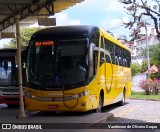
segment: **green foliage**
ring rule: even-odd
[[[37,31],[43,28],[25,28],[27,29],[23,29],[20,33],[21,39],[20,40],[21,46],[27,46],[30,39],[33,34]],[[16,48],[16,39],[14,39],[16,38],[12,39],[10,43],[6,45],[3,46],[6,48]]]
[[[145,59],[142,63],[141,68],[141,72],[146,72],[148,69],[148,64],[146,60]]]
[[[133,76],[134,76],[139,73],[141,72],[141,66],[139,64],[133,63],[132,65],[131,63],[132,75]]]
[[[152,66],[154,63],[156,66],[160,65],[160,44],[156,44],[158,45],[152,45],[150,48],[150,57],[151,59],[150,58],[151,61]]]
[[[149,51],[150,59],[150,63],[151,65],[155,64],[156,66],[160,65],[160,44],[157,44],[149,46]],[[142,51],[142,55],[145,56],[147,55],[146,49]]]
[[[150,75],[150,79],[154,80],[156,78],[157,80],[158,76],[158,72],[156,73],[151,73]]]

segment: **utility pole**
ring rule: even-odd
[[[158,24],[159,28],[160,31],[160,4],[159,6],[159,11],[158,18],[159,16],[158,21],[159,19],[158,23],[159,22]]]
[[[148,73],[146,73],[146,78],[148,81],[149,77],[150,72],[149,74],[150,65],[150,61],[149,50],[149,46],[148,37],[148,33],[146,21],[144,21],[144,25],[146,33],[146,41],[147,55],[147,61],[148,69]]]
[[[20,16],[18,15],[15,16],[16,26],[16,32],[17,44],[18,58],[18,72],[19,86],[19,100],[20,98],[19,107],[19,113],[18,118],[25,118],[26,116],[24,108],[23,93],[22,77],[22,73],[21,62],[21,50],[20,39],[20,35],[19,22]]]

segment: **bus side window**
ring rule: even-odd
[[[100,67],[105,61],[104,52],[100,52]]]
[[[94,75],[96,75],[98,62],[98,51],[94,51]]]
[[[23,59],[22,61],[22,68],[25,69],[26,67],[26,63]]]
[[[113,51],[109,54],[111,54],[112,64],[115,64],[115,60],[114,53],[114,49],[111,50]]]
[[[123,64],[122,59],[123,58],[119,57],[119,65],[122,66]]]
[[[104,49],[105,51],[105,46],[104,37],[101,37],[101,47],[103,50],[104,51],[100,51],[100,66],[106,61],[105,58]]]
[[[111,42],[106,39],[104,39],[105,45],[104,43],[105,50],[107,50],[110,54],[112,44],[110,43]],[[105,58],[106,62],[111,63],[111,59],[108,54],[105,54]]]
[[[126,59],[123,59],[123,66],[127,67],[127,63]]]
[[[105,58],[106,62],[110,63],[111,62],[110,58],[106,53]]]
[[[118,56],[118,50],[116,45],[115,48],[115,56]]]
[[[6,75],[7,75],[8,67],[8,61],[4,61],[4,68],[3,66],[5,73],[6,71]]]
[[[130,53],[129,51],[126,51],[126,59],[127,67],[130,67],[131,60]]]
[[[115,64],[118,65],[119,65],[118,57],[116,55],[115,57]]]

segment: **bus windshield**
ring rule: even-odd
[[[1,87],[12,86],[18,87],[18,66],[15,61],[16,49],[1,49],[0,52],[0,85]],[[22,76],[23,86],[27,85],[26,84],[26,62],[27,50],[25,50],[21,52],[22,71]]]
[[[41,89],[46,90],[61,90],[62,86],[64,88],[73,88],[73,87],[82,85],[86,82],[88,75],[88,71],[87,64],[88,66],[87,57],[87,46],[88,42],[87,39],[66,39],[68,40],[64,40],[34,41],[30,41],[29,53],[28,58],[28,85],[32,85],[33,88]]]

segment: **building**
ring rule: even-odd
[[[131,59],[133,60],[136,56],[136,46],[134,45],[134,41],[127,41],[123,44],[126,46],[130,49],[131,55]]]
[[[123,44],[127,46],[130,50],[131,51],[131,55],[132,63],[137,63],[142,64],[143,59],[144,60],[147,60],[147,56],[143,56],[142,54],[143,50],[147,49],[147,37],[148,37],[148,44],[149,46],[155,44],[159,43],[159,41],[156,35],[155,34],[155,30],[153,27],[150,32],[151,34],[148,36],[146,37],[146,34],[140,34],[138,35],[138,39],[136,39],[133,41],[127,41],[127,40],[123,38],[119,38],[118,40]]]
[[[136,48],[134,52],[135,52],[135,54],[133,58],[132,56],[132,61],[133,63],[137,63],[142,64],[142,61],[146,59],[147,59],[147,57],[143,55],[142,56],[142,51],[146,49],[147,49],[147,39],[146,35],[142,35],[139,39],[136,39],[134,40],[134,44],[135,48]],[[159,41],[157,37],[158,36],[156,36],[152,34],[148,36],[148,44],[149,46],[155,44],[159,43]]]

